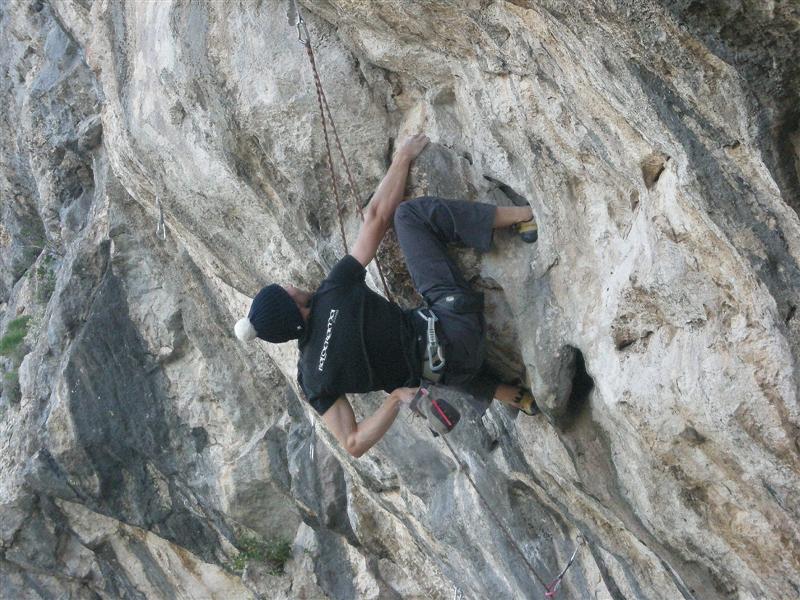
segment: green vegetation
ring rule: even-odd
[[[31,316],[24,316],[13,320],[9,324],[6,334],[0,340],[0,356],[4,356],[16,358],[21,344],[25,337]]]
[[[269,565],[271,574],[276,575],[283,574],[285,562],[292,557],[291,543],[284,539],[276,538],[262,542],[251,536],[244,536],[238,541],[237,546],[240,551],[234,558],[230,566],[233,571],[241,573],[248,562],[259,562]]]
[[[37,282],[36,283],[37,300],[43,304],[47,303],[55,290],[56,284],[56,276],[54,268],[54,258],[50,255],[46,255],[38,267],[35,272]]]
[[[43,226],[40,222],[38,227],[32,226],[32,223],[22,225],[19,232],[20,237],[28,241],[43,247],[46,240]]]
[[[3,375],[3,394],[10,402],[18,402],[21,396],[18,369],[26,352],[25,346],[23,342],[27,332],[31,316],[24,316],[13,320],[9,323],[6,334],[0,340],[0,356],[8,357],[11,362],[10,370]]]
[[[22,225],[18,235],[13,237],[17,244],[23,250],[18,260],[14,262],[14,281],[22,277],[29,267],[36,261],[46,244],[46,240],[42,226],[36,228],[29,225]],[[7,230],[6,233],[10,240],[12,239]]]
[[[16,368],[3,375],[4,384],[4,388],[9,397],[8,398],[9,401],[15,403],[19,401],[21,393],[19,381],[19,373]]]

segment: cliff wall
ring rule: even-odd
[[[314,0],[301,3],[339,135],[364,201],[380,180],[399,135],[424,130],[433,141],[412,168],[408,196],[429,194],[510,205],[514,193],[529,198],[540,226],[539,242],[531,247],[500,231],[489,254],[455,251],[466,274],[487,295],[492,367],[531,386],[547,415],[531,418],[495,403],[483,414],[469,410],[448,440],[515,540],[504,535],[448,452],[419,422],[401,417],[382,442],[359,461],[344,454],[297,393],[295,345],[241,344],[232,329],[261,285],[274,281],[312,289],[342,254],[312,74],[282,2],[11,0],[0,6],[0,85],[6,106],[0,117],[0,331],[5,336],[0,427],[0,596],[11,598],[542,598],[544,590],[514,549],[516,543],[548,581],[565,565],[582,535],[585,541],[563,583],[564,598],[796,598],[800,591],[800,411],[798,403],[800,207],[799,10],[794,2],[653,0],[507,1]],[[417,302],[396,243],[388,238],[380,253],[393,293],[406,308]],[[284,572],[244,547],[253,540],[293,542]],[[351,398],[359,415],[380,404],[382,393]],[[360,220],[348,207],[344,223],[352,241]],[[167,235],[156,235],[161,208]]]

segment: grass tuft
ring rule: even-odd
[[[9,324],[6,334],[0,340],[0,356],[12,356],[16,351],[27,334],[28,323],[31,317],[29,316],[24,316],[13,320]]]
[[[280,575],[284,573],[284,565],[292,556],[291,544],[288,540],[279,538],[271,539],[263,542],[251,536],[244,536],[238,541],[237,546],[240,551],[234,558],[230,566],[233,571],[241,574],[248,562],[266,563],[270,568],[270,573],[274,575]]]
[[[3,375],[3,391],[7,398],[12,403],[16,403],[20,401],[21,392],[19,380],[19,374],[18,369],[13,369]]]
[[[9,357],[11,362],[10,370],[3,375],[2,389],[3,397],[12,402],[19,402],[21,395],[18,368],[26,351],[23,341],[27,333],[30,316],[23,316],[10,321],[6,333],[0,340],[0,356]]]
[[[50,255],[46,255],[35,271],[35,275],[37,295],[37,299],[40,303],[45,304],[49,301],[56,288],[56,275],[54,267],[54,258]]]

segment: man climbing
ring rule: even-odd
[[[536,241],[536,226],[530,206],[500,207],[482,203],[427,197],[402,202],[410,165],[430,140],[422,133],[402,140],[389,168],[363,214],[365,218],[351,252],[339,261],[313,295],[289,285],[272,284],[263,288],[253,300],[248,316],[235,324],[236,336],[245,341],[258,337],[274,344],[299,339],[298,382],[306,397],[339,442],[351,455],[359,457],[380,440],[395,420],[401,406],[411,404],[423,379],[458,388],[488,403],[493,398],[533,415],[538,411],[532,395],[523,388],[504,384],[482,372],[485,355],[485,327],[481,295],[473,292],[445,250],[449,242],[488,252],[494,229],[514,226],[526,243]],[[369,289],[365,283],[365,267],[373,260],[383,237],[392,223],[416,289],[425,299],[430,310],[405,311]],[[378,390],[389,393],[380,408],[358,423],[346,394]]]

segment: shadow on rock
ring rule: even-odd
[[[575,349],[574,373],[572,377],[572,383],[569,398],[564,409],[558,416],[554,416],[550,418],[553,425],[563,432],[569,431],[573,426],[588,404],[588,400],[594,387],[594,383],[593,379],[587,372],[583,355],[580,350]]]

